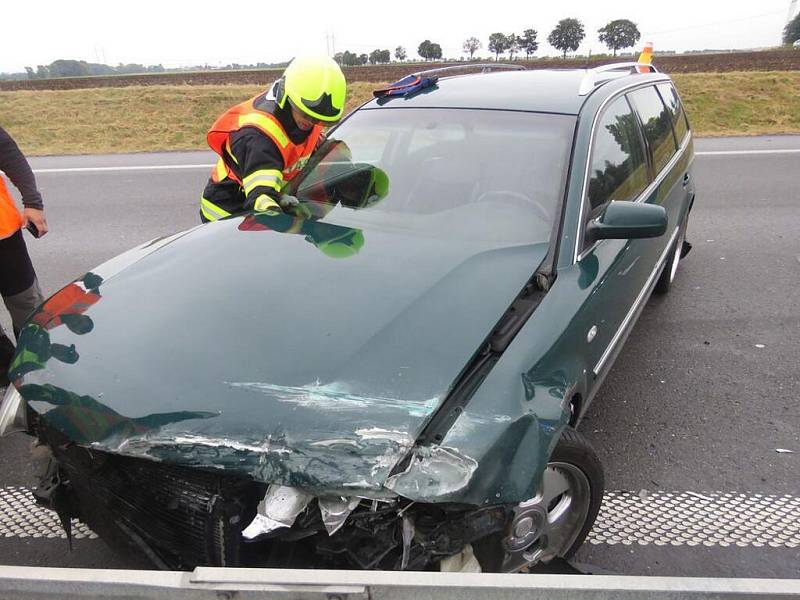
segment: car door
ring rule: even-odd
[[[672,125],[672,114],[665,104],[655,86],[651,85],[637,89],[629,93],[628,97],[638,116],[644,136],[654,175],[654,183],[646,202],[662,205],[667,212],[668,218],[667,234],[654,243],[641,245],[642,255],[648,263],[655,267],[670,243],[675,243],[675,232],[682,223],[690,180],[687,161],[688,153],[684,152],[678,155],[678,147]]]
[[[576,325],[585,333],[584,363],[592,367],[593,376],[597,377],[611,361],[611,353],[618,347],[631,310],[648,278],[652,265],[642,258],[642,246],[657,243],[657,238],[640,240],[602,240],[592,243],[584,242],[577,259],[579,270],[578,285],[583,290],[592,288],[576,317]],[[638,119],[626,96],[620,96],[607,104],[596,121],[592,135],[589,172],[584,191],[584,232],[589,221],[598,217],[610,201],[645,201],[652,182],[652,172]]]
[[[671,116],[673,130],[678,148],[677,152],[678,156],[674,167],[682,179],[680,191],[676,195],[677,210],[675,216],[676,222],[682,223],[693,200],[695,192],[695,184],[692,171],[694,153],[693,148],[693,141],[687,117],[675,87],[670,83],[666,82],[655,85]]]

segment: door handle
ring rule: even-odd
[[[688,172],[684,174],[683,181],[683,185],[684,187],[688,185],[691,179],[691,177],[689,173]]]

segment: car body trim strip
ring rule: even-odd
[[[593,375],[597,376],[617,344],[621,339],[629,324],[648,297],[648,293],[651,291],[657,277],[660,273],[663,266],[670,251],[673,247],[680,231],[680,226],[676,226],[654,269],[629,310],[626,316],[599,360],[593,369]]]

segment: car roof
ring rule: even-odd
[[[607,81],[601,81],[587,94],[581,94],[581,87],[590,71],[585,69],[538,69],[491,72],[440,78],[435,87],[424,89],[407,97],[398,96],[373,100],[362,108],[463,108],[509,110],[577,115],[587,98],[603,89]],[[609,81],[619,81],[623,79],[628,82],[656,78],[651,74],[631,74],[624,77],[616,77]]]

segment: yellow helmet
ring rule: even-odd
[[[282,109],[288,101],[299,110],[311,118],[322,122],[333,123],[341,119],[344,111],[346,95],[346,83],[345,78],[338,64],[329,57],[297,57],[287,67],[276,91],[276,100]]]

